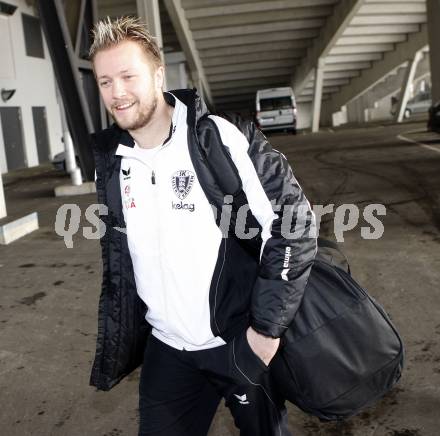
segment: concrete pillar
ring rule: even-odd
[[[147,24],[149,32],[154,36],[159,47],[163,64],[165,65],[165,62],[163,48],[163,42],[161,24],[160,17],[159,0],[136,0],[138,16]],[[166,78],[164,78],[164,84],[163,89],[167,89],[166,84]]]
[[[396,120],[399,124],[403,121],[406,108],[408,101],[410,97],[411,86],[413,83],[418,65],[423,56],[422,51],[417,51],[413,58],[409,60],[401,90],[398,104],[398,108],[396,114]]]
[[[2,175],[0,170],[0,219],[1,219],[7,216],[6,205],[4,195],[4,190],[3,188]]]
[[[80,186],[82,183],[82,176],[81,169],[77,166],[76,159],[75,151],[72,138],[68,126],[64,105],[59,92],[57,89],[57,96],[60,113],[63,135],[63,139],[65,154],[65,160],[66,170],[71,176],[72,185],[76,186]]]
[[[360,97],[357,98],[347,103],[347,121],[350,123],[361,123],[363,120],[363,109],[361,106],[360,101]]]
[[[428,31],[428,40],[430,48],[430,61],[431,69],[432,91],[432,98],[433,102],[440,101],[440,0],[427,0],[427,9]]]
[[[186,69],[186,60],[185,56],[183,52],[175,52],[171,53],[167,53],[165,56],[165,61],[167,66],[166,70],[167,78],[167,84],[169,89],[179,89],[188,88],[188,77]]]
[[[314,90],[314,94],[312,114],[312,132],[318,132],[319,130],[322,98],[323,79],[325,64],[325,58],[320,58],[315,69]]]

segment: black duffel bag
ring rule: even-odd
[[[283,337],[282,346],[270,365],[271,373],[278,388],[285,397],[301,409],[326,421],[344,419],[356,414],[389,391],[400,378],[404,360],[404,348],[400,336],[382,307],[363,289],[351,277],[348,265],[343,259],[335,243],[318,239],[319,250],[315,259],[301,305],[291,326]]]

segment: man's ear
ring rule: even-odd
[[[163,89],[164,83],[165,71],[164,66],[160,65],[160,66],[156,68],[155,75],[155,82],[156,88],[160,89],[161,90]]]

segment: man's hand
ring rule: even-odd
[[[268,366],[270,362],[276,353],[278,349],[280,342],[280,338],[274,338],[265,336],[257,332],[251,327],[249,327],[246,332],[246,336],[249,344],[254,353]]]

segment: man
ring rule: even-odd
[[[222,234],[212,209],[218,190],[207,165],[200,155],[196,125],[206,111],[199,97],[191,89],[163,93],[164,69],[157,46],[141,22],[131,18],[108,19],[95,25],[90,56],[102,98],[116,125],[94,136],[98,199],[109,209],[103,216],[107,230],[101,241],[103,253],[103,287],[100,301],[97,350],[90,383],[99,389],[108,390],[139,365],[144,351],[139,391],[140,435],[193,436],[206,435],[220,400],[224,398],[242,435],[255,436],[288,435],[286,409],[271,380],[269,366],[280,345],[280,339],[298,308],[316,249],[315,239],[286,240],[280,235],[281,218],[275,214],[264,187],[247,153],[249,144],[244,135],[232,124],[220,117],[211,116],[236,167],[252,214],[258,221],[261,237],[257,259],[237,237]],[[284,190],[295,208],[308,203],[298,185],[294,184]],[[280,179],[268,169],[273,189],[280,184]]]

